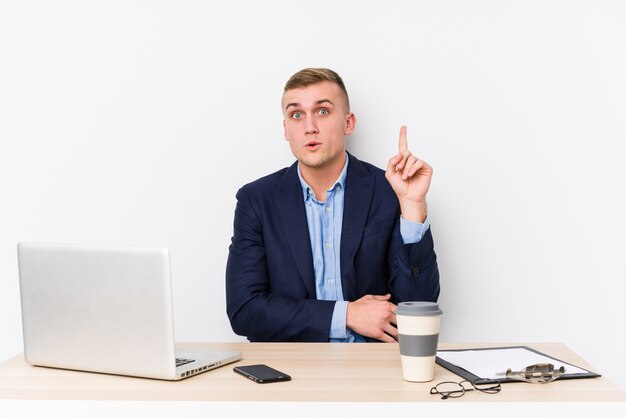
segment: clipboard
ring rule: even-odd
[[[555,358],[538,351],[527,346],[511,346],[507,347],[496,347],[486,348],[464,349],[437,350],[436,363],[463,378],[470,381],[487,379],[496,381],[502,383],[508,383],[521,382],[520,380],[504,377],[484,376],[479,376],[475,374],[478,369],[469,361],[469,357],[483,361],[486,363],[490,362],[489,357],[493,357],[497,352],[499,359],[505,359],[510,352],[506,350],[517,350],[514,352],[525,354],[540,356],[544,363],[551,363],[565,366],[565,374],[557,379],[568,379],[600,377],[601,375]],[[459,361],[448,361],[442,357],[459,357],[455,355],[450,355],[447,353],[454,353],[463,355],[469,354],[467,363]],[[504,372],[508,368],[512,368],[519,367],[519,370],[533,363],[521,366],[512,364],[505,366],[499,366],[503,370],[494,370],[500,372]],[[567,373],[568,367],[574,372]],[[513,352],[515,351],[510,351],[512,357],[514,357]]]

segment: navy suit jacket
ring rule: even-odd
[[[317,300],[311,246],[302,189],[297,172],[297,162],[291,166],[244,186],[238,191],[233,234],[226,271],[227,313],[235,334],[247,336],[250,341],[294,341],[327,342],[335,301]],[[340,253],[340,266],[344,300],[354,301],[367,294],[379,295],[392,294],[392,302],[423,300],[436,301],[439,294],[439,276],[430,228],[418,244],[402,244],[399,227],[400,210],[397,197],[381,170],[350,155],[346,181]]]

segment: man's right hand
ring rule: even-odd
[[[390,302],[391,294],[383,295],[366,295],[355,301],[348,303],[346,323],[347,327],[363,336],[380,340],[384,342],[396,342],[398,337],[398,332],[396,326],[396,317],[394,313],[397,306]]]

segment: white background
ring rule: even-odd
[[[396,151],[399,125],[408,124],[410,148],[434,166],[435,174],[429,196],[430,215],[441,274],[442,342],[563,342],[609,378],[626,389],[625,335],[626,207],[624,155],[626,132],[626,1],[394,1],[386,2],[194,1],[0,1],[0,361],[22,351],[16,242],[43,241],[101,244],[166,246],[171,249],[177,339],[191,341],[243,340],[232,333],[225,313],[224,274],[237,189],[245,183],[293,163],[293,158],[283,137],[280,99],[286,78],[303,67],[324,66],[338,70],[346,83],[358,121],[348,147],[356,156],[382,167]]]

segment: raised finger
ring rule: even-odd
[[[406,152],[408,148],[407,139],[407,128],[404,124],[400,129],[399,140],[399,152],[403,154],[405,154],[405,150]]]

